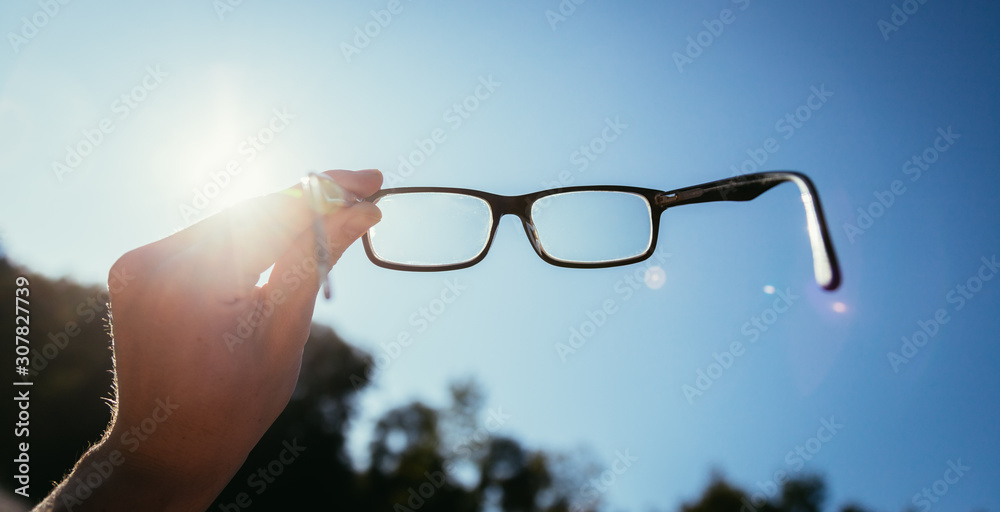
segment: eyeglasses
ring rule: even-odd
[[[378,205],[383,219],[363,236],[364,248],[370,260],[382,268],[409,271],[447,271],[469,267],[481,261],[488,251],[502,216],[509,214],[519,217],[533,249],[544,261],[557,266],[575,268],[600,268],[631,264],[647,259],[655,251],[661,214],[667,209],[683,205],[719,201],[750,201],[784,181],[797,184],[804,205],[813,258],[815,278],[821,287],[832,291],[840,285],[840,271],[818,195],[812,182],[802,173],[781,171],[744,175],[669,191],[621,186],[578,186],[547,190],[518,196],[505,196],[461,188],[411,187],[384,189],[365,199]]]

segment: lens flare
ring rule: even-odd
[[[644,281],[646,286],[651,289],[660,289],[665,283],[665,272],[660,266],[652,266],[645,272]]]

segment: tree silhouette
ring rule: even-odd
[[[373,362],[370,355],[345,343],[330,327],[314,324],[305,350],[300,378],[289,404],[247,458],[244,465],[211,507],[211,511],[294,510],[465,512],[496,510],[507,512],[584,512],[603,509],[600,498],[583,493],[584,484],[598,474],[598,467],[574,454],[560,454],[527,448],[517,440],[501,433],[503,412],[485,411],[485,392],[472,379],[452,384],[450,403],[438,409],[417,401],[388,410],[376,423],[368,451],[370,462],[364,469],[356,469],[346,449],[348,427],[356,412],[356,400],[365,388]],[[111,393],[111,353],[107,327],[106,292],[97,286],[84,286],[65,279],[53,280],[13,265],[0,254],[0,297],[13,303],[16,276],[25,276],[30,280],[32,349],[31,456],[31,499],[17,501],[10,476],[1,480],[0,507],[13,511],[41,500],[89,446],[99,439],[111,416],[105,400]],[[749,494],[716,475],[697,501],[682,505],[680,512],[817,512],[823,509],[827,489],[820,477],[809,476],[786,482],[774,498],[755,503]],[[13,331],[14,305],[6,302],[0,309],[0,325]],[[0,443],[0,458],[13,459],[14,439]],[[12,350],[0,354],[0,364],[14,366]],[[15,423],[13,407],[5,410],[7,425]],[[847,505],[840,512],[862,512],[860,505]]]
[[[810,475],[788,481],[782,486],[780,494],[773,500],[761,500],[759,496],[756,500],[746,492],[726,482],[724,478],[716,474],[697,502],[683,505],[680,512],[819,512],[823,510],[826,493],[825,483],[818,476]],[[866,512],[860,506],[852,504],[842,507],[839,512]]]

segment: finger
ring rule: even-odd
[[[241,231],[234,238],[236,252],[233,263],[237,270],[256,278],[286,252],[300,235],[311,231],[317,216],[301,196],[301,185],[279,193],[266,196],[259,206],[251,203],[245,211],[246,218],[242,218],[235,222],[232,229]],[[365,197],[372,194],[380,188],[382,180],[381,172],[375,170],[363,172],[333,171],[327,172],[347,193],[357,197]],[[353,198],[349,198],[348,205],[356,204]],[[221,263],[229,266],[230,261]]]
[[[245,211],[245,215],[256,216],[267,215],[275,225],[286,226],[295,231],[293,238],[311,222],[312,217],[302,198],[304,189],[300,183],[279,192],[247,200],[233,208],[226,210],[201,221],[158,242],[164,251],[171,255],[188,248],[227,229],[232,222],[225,217],[237,209]],[[376,168],[358,171],[332,170],[323,173],[332,178],[347,191],[359,197],[368,197],[381,187],[382,175]]]
[[[297,332],[302,325],[309,326],[320,285],[320,272],[327,272],[327,263],[322,261],[322,252],[318,251],[315,236],[310,230],[301,235],[289,249],[275,264],[268,281],[261,290],[264,300],[272,300],[276,306],[271,328],[283,333]],[[338,260],[344,251],[381,218],[381,213],[376,205],[365,202],[323,217],[323,227],[330,266]],[[305,339],[296,339],[281,335],[268,337],[281,345],[281,349],[289,348],[283,344],[305,343]]]
[[[302,196],[302,185],[296,185],[280,192],[246,201],[154,244],[151,248],[161,260],[183,252],[192,258],[190,262],[210,282],[238,296],[251,291],[260,274],[274,263],[313,222],[315,216]],[[382,176],[378,170],[353,171],[335,170],[324,173],[338,182],[345,191],[358,197],[366,197],[381,188]]]
[[[346,190],[353,193],[360,198],[368,197],[378,191],[381,187],[383,178],[381,172],[375,168],[357,171],[334,170],[323,172],[334,180]]]

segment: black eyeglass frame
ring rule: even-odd
[[[750,201],[783,182],[794,182],[799,188],[807,214],[807,222],[814,262],[814,272],[818,284],[826,290],[835,290],[841,282],[841,273],[818,194],[812,181],[804,174],[794,171],[775,171],[743,175],[668,191],[628,186],[575,186],[552,189],[516,196],[504,196],[472,189],[441,187],[402,187],[383,189],[363,200],[374,203],[385,196],[412,193],[443,193],[465,195],[482,199],[490,206],[492,224],[486,244],[477,256],[470,260],[458,263],[432,266],[400,264],[380,259],[374,252],[367,231],[362,238],[367,257],[377,266],[393,270],[427,272],[456,270],[471,267],[484,259],[490,248],[502,217],[509,214],[519,218],[535,252],[546,262],[555,266],[582,269],[615,267],[640,262],[649,258],[656,249],[661,214],[668,209],[684,205],[720,201]],[[557,259],[545,253],[537,236],[531,217],[532,206],[538,201],[552,195],[583,191],[599,191],[631,193],[645,198],[651,213],[651,240],[646,251],[636,256],[602,262],[576,262]]]

